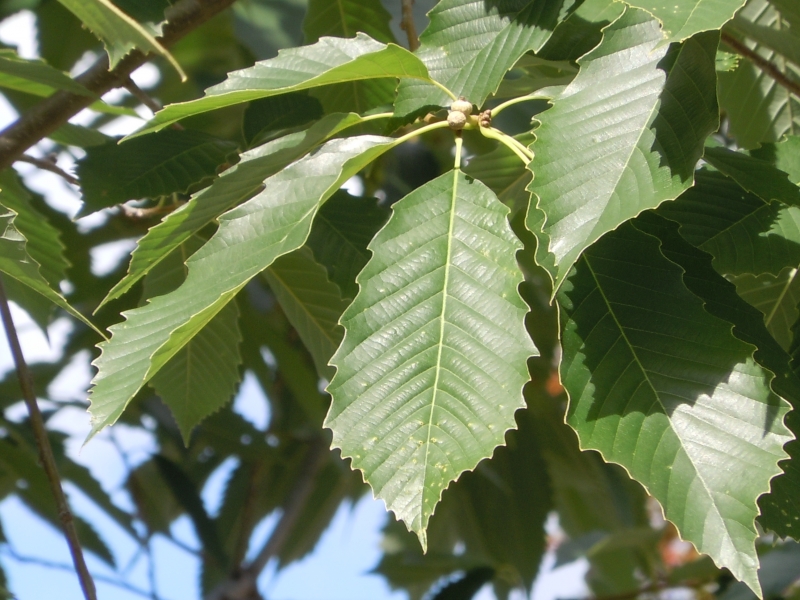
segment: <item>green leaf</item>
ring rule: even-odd
[[[734,71],[719,74],[719,102],[728,119],[730,136],[735,139],[739,147],[749,149],[758,147],[760,143],[778,142],[783,135],[800,133],[800,101],[770,76],[748,60],[742,60]],[[737,16],[737,20],[750,22],[760,26],[776,29],[782,29],[780,14],[765,0],[750,0]],[[791,79],[800,75],[800,69],[787,64],[784,59],[771,50],[761,47],[750,40],[743,40],[744,44],[766,60],[775,64],[777,68]]]
[[[135,48],[147,53],[152,52],[163,55],[185,81],[186,77],[179,65],[167,50],[141,25],[114,5],[110,0],[57,0],[79,18],[104,44],[108,53],[111,68],[115,67],[123,57]]]
[[[769,143],[751,151],[750,154],[756,158],[770,162],[780,170],[788,174],[790,181],[796,185],[800,185],[800,136],[788,136],[777,144]]]
[[[527,51],[537,51],[545,44],[565,10],[563,0],[512,0],[501,3],[487,3],[482,0],[443,0],[429,13],[430,23],[420,37],[420,47],[415,53],[427,66],[431,77],[442,83],[457,96],[462,96],[479,107],[497,89],[506,73]],[[452,101],[443,91],[423,81],[401,81],[395,106],[396,114],[407,115],[427,106],[442,106]]]
[[[706,162],[735,181],[747,191],[755,194],[765,201],[774,200],[779,200],[790,206],[800,206],[800,188],[789,180],[789,176],[768,162],[753,157],[746,154],[729,150],[725,148],[706,148],[703,157]]]
[[[720,29],[745,4],[745,0],[624,0],[625,4],[645,10],[659,20],[662,24],[664,37],[666,42],[682,42],[698,33]]]
[[[343,298],[350,299],[354,298],[358,292],[356,277],[368,261],[371,255],[366,247],[379,229],[385,224],[389,214],[389,208],[378,205],[374,198],[358,197],[352,196],[344,191],[338,191],[323,205],[314,221],[307,243],[313,252],[316,260],[326,268],[329,279],[339,287]]]
[[[42,60],[28,60],[20,58],[14,50],[0,49],[0,87],[12,89],[40,96],[49,96],[54,90],[64,90],[75,94],[93,97],[96,95],[61,71],[52,67]]]
[[[177,423],[185,444],[188,448],[193,427],[230,401],[240,380],[239,366],[242,361],[239,350],[241,335],[239,328],[239,313],[235,302],[226,306],[160,370],[150,382],[156,392],[170,409]],[[186,261],[204,242],[193,236],[148,273],[144,283],[146,297],[153,297],[171,292],[183,282],[187,272]]]
[[[3,201],[0,197],[0,271],[54,304],[62,308],[97,332],[102,337],[106,337],[89,320],[71,306],[62,295],[53,289],[40,271],[40,266],[31,256],[27,248],[28,240],[20,232],[15,225],[18,214],[14,211],[3,206]]]
[[[306,16],[303,25],[306,44],[314,43],[324,36],[334,36],[344,38],[350,38],[361,32],[380,42],[388,43],[396,41],[389,25],[391,16],[379,0],[309,0]]]
[[[148,125],[134,135],[140,135],[161,129],[183,118],[216,109],[258,99],[332,84],[383,78],[412,78],[430,81],[426,67],[417,57],[399,46],[377,42],[365,34],[360,33],[353,39],[346,39],[327,37],[313,45],[281,51],[276,58],[256,63],[253,67],[230,73],[227,80],[206,90],[205,97],[192,101],[170,105],[157,113]]]
[[[306,131],[291,134],[242,154],[239,163],[225,172],[208,188],[199,193],[183,206],[166,217],[163,222],[155,226],[141,239],[133,253],[128,274],[111,289],[100,305],[101,306],[125,293],[151,269],[191,236],[226,211],[252,196],[262,188],[264,180],[278,172],[291,162],[300,158],[319,144],[345,128],[362,121],[357,115],[334,114],[326,117]]]
[[[77,125],[70,123],[65,123],[54,132],[50,133],[47,137],[53,141],[63,145],[87,148],[104,144],[112,140],[112,138],[94,129]]]
[[[736,18],[726,29],[736,32],[757,43],[759,47],[777,53],[773,60],[779,60],[783,63],[783,58],[800,67],[800,30],[791,28],[776,28],[755,23],[745,18]]]
[[[250,279],[272,264],[275,259],[304,245],[318,206],[327,199],[348,179],[398,142],[394,139],[374,136],[362,136],[328,142],[313,154],[298,161],[267,180],[263,191],[245,203],[221,216],[219,230],[188,262],[189,272],[185,283],[172,293],[154,298],[148,305],[123,313],[126,321],[110,327],[113,339],[100,345],[103,354],[93,363],[98,369],[91,395],[92,435],[118,419],[125,407],[142,387],[243,288]]]
[[[702,153],[705,137],[717,128],[718,116],[715,95],[715,55],[718,38],[716,33],[700,34],[675,47],[660,46],[661,36],[658,23],[643,11],[628,8],[622,17],[605,29],[603,41],[596,49],[579,60],[581,71],[549,110],[542,114],[533,149],[536,156],[530,167],[536,174],[529,188],[538,198],[538,211],[532,207],[528,217],[528,228],[540,237],[540,246],[554,256],[555,266],[550,272],[557,289],[583,250],[606,233],[642,211],[675,198],[692,184],[694,168]],[[540,211],[547,215],[543,228],[539,226]]]
[[[194,483],[179,465],[162,455],[155,455],[152,459],[157,467],[163,479],[179,504],[184,508],[191,519],[198,537],[202,543],[203,550],[221,566],[227,566],[228,562],[225,552],[220,541],[219,534],[214,523],[208,515]]]
[[[558,295],[563,312],[563,361],[559,372],[570,397],[567,421],[577,430],[583,447],[600,450],[606,460],[622,464],[662,505],[666,517],[677,526],[682,536],[758,593],[760,589],[756,574],[758,562],[755,550],[757,498],[769,489],[769,480],[780,472],[777,462],[786,457],[782,447],[792,437],[781,421],[787,409],[768,387],[772,376],[753,361],[753,347],[734,338],[729,324],[705,312],[702,301],[685,287],[682,268],[663,257],[657,239],[625,224],[586,251]]]
[[[721,273],[728,275],[772,273],[776,275],[785,267],[800,264],[800,208],[786,205],[776,201],[770,202],[747,192],[731,179],[717,172],[702,169],[696,173],[696,184],[673,202],[663,204],[658,210],[658,214],[681,224],[680,233],[686,240],[714,257],[714,267]]]
[[[513,413],[522,406],[521,388],[528,378],[526,360],[536,351],[524,328],[522,320],[527,309],[516,288],[523,278],[514,258],[521,245],[506,222],[508,211],[484,185],[454,170],[422,186],[394,205],[392,217],[369,246],[374,255],[359,276],[360,292],[340,320],[346,331],[343,343],[330,362],[338,370],[328,389],[334,400],[324,426],[333,430],[333,444],[360,470],[377,495],[419,537],[423,550],[427,545],[425,529],[446,485],[493,453],[514,423]]]
[[[331,380],[334,370],[327,364],[341,342],[342,334],[338,321],[348,303],[341,298],[339,288],[329,280],[325,268],[316,262],[310,249],[304,247],[279,258],[264,272],[264,276],[287,317],[313,358],[319,376]]]
[[[797,321],[800,314],[797,307],[800,302],[800,280],[797,267],[786,267],[776,275],[766,273],[758,275],[746,274],[733,277],[732,281],[736,286],[737,292],[743,299],[763,313],[764,322],[768,330],[781,346],[788,351],[792,345],[792,327]]]
[[[270,135],[280,130],[285,130],[304,125],[310,122],[321,118],[324,113],[323,108],[319,101],[303,92],[298,92],[256,100],[250,103],[244,113],[243,126],[244,136],[250,148],[267,141]]]
[[[79,216],[85,216],[101,209],[135,199],[156,198],[174,193],[186,193],[190,187],[216,175],[220,165],[230,161],[237,148],[235,143],[217,138],[197,131],[168,129],[147,137],[119,144],[114,139],[104,145],[87,148],[85,157],[78,162],[77,173],[81,186],[84,204]]]
[[[553,60],[567,60],[574,61],[588,52],[598,45],[602,38],[602,31],[605,27],[619,18],[625,9],[625,5],[615,0],[585,0],[563,21],[557,25],[552,35],[543,48],[537,53],[540,57]]]

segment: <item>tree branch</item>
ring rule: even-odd
[[[327,449],[321,438],[316,438],[312,443],[301,469],[300,474],[284,504],[284,511],[272,534],[253,561],[236,578],[225,582],[216,588],[207,596],[205,600],[248,600],[261,597],[257,593],[256,582],[258,576],[272,558],[279,554],[297,521],[305,508],[312,491],[316,475],[327,457]]]
[[[405,31],[408,39],[409,50],[413,52],[419,47],[419,41],[415,26],[413,15],[413,10],[414,0],[401,0],[402,16],[400,24],[400,28]]]
[[[41,159],[27,155],[22,155],[16,160],[20,162],[25,162],[37,166],[37,167],[54,173],[60,176],[69,183],[77,186],[79,183],[78,179],[57,166],[57,164],[53,161],[45,159]]]
[[[785,88],[791,93],[800,98],[800,84],[791,79],[776,66],[734,37],[726,32],[722,32],[721,36],[721,40],[739,54],[752,62],[779,84]]]
[[[52,449],[35,396],[32,376],[25,361],[13,321],[4,287],[0,277],[0,313],[14,361],[23,397],[27,407],[41,463],[44,469],[55,500],[59,516],[84,596],[88,600],[97,600],[94,582],[87,568],[75,526],[73,517],[63,490]]]
[[[36,557],[32,557],[21,555],[11,548],[7,547],[4,552],[13,560],[22,563],[35,564],[46,568],[70,571],[74,568],[67,564],[57,563]],[[99,581],[115,586],[146,598],[151,599],[151,594],[126,582],[101,575],[94,576]]]
[[[79,95],[59,90],[22,115],[18,120],[0,133],[0,170],[7,168],[31,147],[66,123],[69,119],[95,101],[95,97]],[[163,46],[169,47],[231,4],[236,0],[178,0],[169,10],[163,36],[158,39]],[[109,72],[107,55],[100,59],[84,73],[75,80],[99,97],[116,87],[123,87],[130,74],[149,59],[149,56],[135,49],[118,63],[117,67]]]

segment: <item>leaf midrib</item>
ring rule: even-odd
[[[429,455],[431,440],[432,427],[440,374],[442,370],[441,361],[444,344],[445,320],[449,283],[452,251],[452,241],[455,219],[455,206],[456,202],[460,169],[456,168],[453,172],[453,190],[451,195],[450,212],[447,238],[447,249],[445,261],[445,267],[442,290],[442,305],[440,317],[439,340],[438,344],[432,395],[425,447],[423,483],[420,493],[420,507],[424,506],[425,486],[427,479],[429,467]]]

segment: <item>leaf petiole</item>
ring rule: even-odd
[[[461,163],[462,147],[463,141],[462,136],[458,133],[455,139],[456,149],[455,154],[454,169],[459,172],[461,168]]]
[[[396,139],[396,144],[398,145],[406,141],[429,131],[442,128],[449,127],[447,121],[442,121],[427,125],[415,130],[408,133]]]
[[[481,134],[488,138],[497,140],[505,145],[521,159],[526,166],[534,157],[532,152],[518,141],[499,130],[492,127],[479,127]]]
[[[443,91],[454,101],[458,100],[457,96],[445,86],[432,78],[429,80],[432,84],[439,88]]]
[[[365,116],[361,116],[361,122],[365,122],[375,120],[392,117],[395,114],[392,112],[386,112],[382,113],[379,113]]]
[[[492,117],[494,117],[505,109],[511,106],[522,102],[540,99],[540,97],[534,93],[528,95],[512,98],[502,103],[496,107],[491,109],[492,111]]]

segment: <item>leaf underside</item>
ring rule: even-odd
[[[428,521],[447,484],[491,454],[514,424],[514,412],[523,405],[521,390],[528,377],[526,361],[535,351],[522,323],[527,308],[516,290],[522,278],[514,256],[521,245],[506,222],[508,210],[487,187],[455,170],[425,184],[394,205],[392,217],[369,246],[374,255],[359,276],[360,293],[341,318],[346,334],[341,346],[330,362],[338,370],[328,389],[334,399],[325,425],[333,430],[333,442],[363,475],[380,499],[417,534],[424,549]]]

